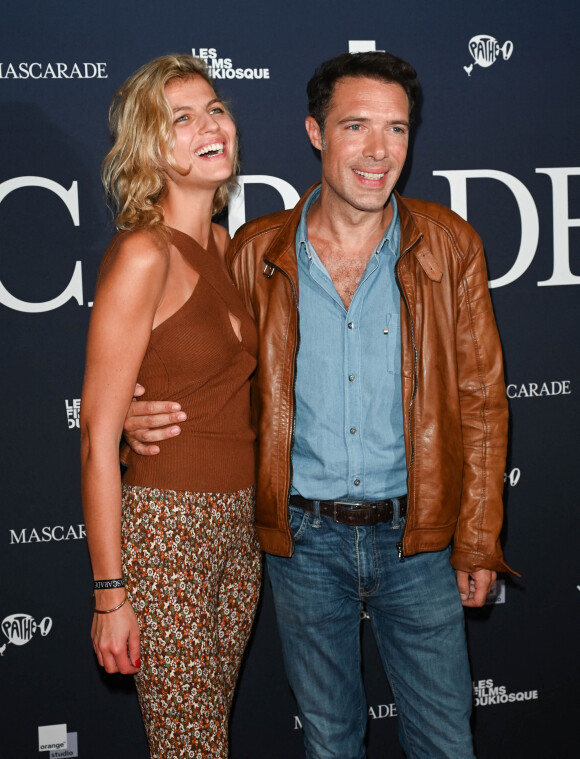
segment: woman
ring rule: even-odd
[[[255,367],[256,330],[224,268],[223,257],[228,240],[225,230],[210,219],[225,206],[237,161],[236,129],[230,114],[215,93],[202,61],[183,54],[158,58],[135,72],[115,95],[109,116],[114,145],[103,163],[103,182],[116,213],[117,234],[103,258],[89,331],[81,416],[83,506],[94,580],[92,640],[98,661],[107,671],[134,674],[152,757],[226,757],[228,715],[241,658],[251,627],[259,590],[260,556],[253,525],[254,437],[250,424],[249,378]],[[180,403],[188,418],[181,434],[156,457],[130,456],[122,483],[118,459],[122,426],[137,378],[152,399],[168,397]]]

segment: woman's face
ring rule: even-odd
[[[190,169],[186,176],[182,176],[168,168],[167,173],[174,182],[214,190],[232,175],[235,152],[236,136],[236,129],[232,119],[208,82],[202,76],[194,76],[185,80],[173,80],[166,85],[165,92],[173,113],[173,123],[175,138],[173,153],[174,160],[183,169]]]

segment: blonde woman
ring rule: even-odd
[[[249,379],[256,365],[256,330],[222,264],[228,235],[211,217],[225,206],[237,162],[237,137],[233,119],[216,94],[203,62],[188,55],[160,57],[136,71],[116,93],[109,115],[114,144],[103,164],[103,182],[119,228],[102,261],[89,331],[81,411],[83,505],[94,580],[92,640],[98,661],[107,671],[134,674],[152,758],[228,756],[228,716],[241,659],[249,635],[259,591],[260,557],[253,526],[254,436],[250,423]],[[155,457],[130,456],[122,482],[118,460],[122,426],[137,379],[147,390],[147,398],[178,401],[187,416],[181,433]]]

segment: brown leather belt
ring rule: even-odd
[[[385,522],[393,519],[393,499],[383,500],[384,501],[374,502],[318,501],[320,514],[331,517],[337,523],[355,526],[370,526],[375,525],[379,522]],[[290,495],[290,504],[309,512],[314,512],[314,501],[306,499],[299,495]],[[399,516],[406,516],[407,496],[405,495],[397,499],[399,503]]]

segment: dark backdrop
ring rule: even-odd
[[[0,755],[33,758],[44,744],[61,745],[60,751],[43,756],[138,758],[147,755],[132,682],[98,670],[89,642],[91,577],[79,503],[78,412],[84,361],[84,344],[99,259],[113,232],[98,180],[99,165],[108,145],[106,113],[115,88],[137,67],[153,57],[173,51],[202,53],[215,63],[218,88],[233,104],[242,135],[244,195],[233,202],[224,221],[232,231],[242,220],[289,205],[319,176],[319,163],[302,128],[306,109],[305,84],[319,62],[349,49],[351,40],[392,52],[413,62],[423,83],[424,103],[401,188],[405,194],[439,201],[466,215],[484,238],[497,318],[504,347],[511,414],[504,543],[508,562],[523,574],[522,581],[503,578],[494,603],[467,614],[475,703],[475,739],[480,759],[574,757],[578,756],[580,582],[578,484],[578,332],[580,268],[580,158],[576,141],[580,118],[578,48],[580,6],[571,0],[409,2],[324,0],[213,2],[4,1],[0,24],[0,315],[3,442],[0,497]],[[291,759],[303,756],[301,733],[284,675],[268,583],[246,660],[233,715],[232,754],[233,759]],[[365,620],[362,624],[369,709],[369,758],[398,757],[396,712]]]

